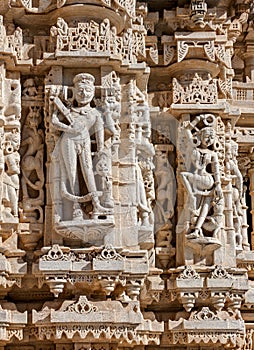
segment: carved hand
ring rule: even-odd
[[[217,199],[221,199],[223,198],[223,194],[220,184],[218,184],[217,186],[216,184],[215,191],[215,196]]]

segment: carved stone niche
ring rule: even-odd
[[[175,130],[177,122],[175,118],[170,114],[166,112],[159,112],[154,111],[151,113],[152,121],[152,137],[155,149],[155,154],[154,161],[155,167],[154,171],[155,187],[155,201],[153,209],[154,213],[155,247],[156,255],[158,266],[163,268],[167,268],[174,265],[175,248],[173,246],[174,237],[176,193],[176,181],[174,169],[175,165]]]
[[[44,170],[44,155],[45,141],[43,121],[43,105],[44,107],[43,92],[44,89],[42,80],[38,77],[35,79],[29,77],[23,81],[22,98],[22,115],[21,119],[22,131],[22,140],[20,149],[21,161],[21,200],[19,204],[20,214],[20,222],[21,232],[20,236],[22,243],[26,249],[33,250],[42,236],[44,213],[44,185],[45,181]]]
[[[56,232],[68,240],[76,240],[85,244],[96,244],[103,245],[105,236],[112,233],[114,225],[114,204],[112,194],[112,180],[111,171],[112,148],[115,130],[114,125],[115,123],[111,115],[104,116],[101,108],[91,106],[91,102],[95,95],[95,77],[88,73],[72,73],[73,79],[73,85],[65,85],[64,80],[66,76],[59,70],[57,74],[48,77],[48,82],[46,86],[47,94],[46,98],[48,107],[46,110],[47,142],[50,148],[49,157],[49,195],[52,200],[52,206],[53,226]],[[105,132],[105,128],[110,129],[108,137]],[[52,76],[56,78],[54,82]]]
[[[178,129],[179,182],[182,184],[182,188],[185,199],[185,204],[179,216],[177,228],[178,237],[182,237],[178,242],[182,246],[181,239],[185,241],[184,245],[185,255],[185,264],[204,263],[208,265],[213,264],[216,259],[219,261],[224,258],[222,252],[219,248],[225,243],[225,235],[224,212],[226,216],[224,200],[224,195],[222,187],[225,176],[225,139],[223,138],[224,126],[220,118],[216,118],[214,114],[205,114],[192,117],[186,115],[187,119],[182,121]],[[213,253],[218,250],[218,254]]]
[[[113,244],[117,246],[132,247],[151,250],[154,245],[152,204],[154,200],[153,164],[154,148],[150,141],[151,127],[149,108],[146,93],[140,90],[135,79],[131,75],[124,76],[126,83],[120,85],[120,80],[116,72],[112,71],[107,73],[108,66],[103,66],[99,69],[90,69],[85,72],[75,69],[52,68],[47,78],[46,89],[46,141],[48,149],[48,202],[46,212],[46,217],[47,232],[52,232],[51,222],[57,235],[47,244],[58,243],[61,235],[64,239],[63,245],[77,246]],[[86,87],[89,89],[85,93],[85,99],[79,97],[79,92]]]
[[[175,249],[172,245],[174,220],[173,221],[176,196],[176,185],[174,171],[172,166],[169,161],[169,158],[174,158],[174,146],[171,144],[158,144],[154,146],[156,150],[155,155],[155,162],[156,166],[154,171],[156,186],[156,203],[154,207],[155,221],[156,255],[162,267],[167,268],[175,255]]]

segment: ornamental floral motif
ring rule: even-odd
[[[193,312],[190,318],[190,320],[204,321],[211,320],[219,320],[219,317],[213,312],[208,308],[210,307],[204,307],[200,310],[202,311],[196,312],[198,311]]]
[[[220,266],[216,266],[214,270],[211,275],[211,278],[216,279],[232,279],[232,276],[228,273],[224,267]]]
[[[75,312],[81,314],[87,314],[92,312],[96,312],[98,309],[98,308],[88,301],[87,297],[83,295],[81,295],[76,303],[74,303],[69,306],[68,307],[66,311]]]
[[[177,279],[181,280],[188,279],[200,279],[200,275],[196,272],[192,266],[185,266],[185,268],[182,273],[181,273]]]
[[[75,260],[75,257],[73,253],[72,252],[64,253],[60,247],[60,246],[56,244],[57,245],[53,245],[46,255],[43,255],[41,259],[44,261],[68,261]]]

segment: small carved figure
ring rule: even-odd
[[[52,157],[60,162],[61,194],[62,198],[69,200],[73,205],[73,213],[72,218],[75,220],[83,219],[82,211],[80,203],[92,200],[93,208],[93,213],[104,213],[109,211],[101,205],[99,199],[99,194],[97,190],[93,168],[90,133],[93,131],[95,133],[97,148],[97,155],[99,159],[104,147],[104,125],[101,113],[95,108],[91,107],[90,103],[94,96],[95,89],[93,76],[86,73],[82,73],[75,76],[73,80],[74,85],[73,90],[73,102],[76,102],[77,106],[69,108],[65,107],[59,98],[52,96],[52,100],[54,104],[55,108],[52,115],[52,126],[57,130],[62,131],[62,134],[55,147]],[[84,189],[82,183],[84,183],[87,189],[87,194],[84,196]],[[58,221],[62,219],[62,213],[58,212]],[[78,175],[78,168],[80,168],[82,177]],[[64,117],[68,124],[62,121]]]
[[[243,349],[246,350],[252,350],[253,348],[253,329],[248,329],[246,330],[245,341]]]
[[[22,205],[25,216],[36,215],[35,210],[39,212],[39,216],[38,221],[43,220],[41,204],[42,206],[44,198],[43,189],[44,179],[43,166],[44,144],[44,135],[42,129],[38,128],[41,122],[41,112],[40,107],[31,106],[24,125],[23,132],[23,139],[21,144],[21,148],[22,162],[21,160],[22,172],[21,183],[23,195]]]
[[[101,186],[103,193],[101,197],[101,202],[105,208],[113,208],[114,202],[112,196],[112,182],[110,174],[109,160],[110,158],[107,153],[108,152],[102,152],[98,161],[95,167],[96,171],[94,174],[99,176],[101,181]]]
[[[19,186],[19,182],[20,166],[19,168],[20,160],[20,156],[18,152],[20,144],[20,137],[19,130],[14,129],[11,131],[5,133],[4,148],[4,157],[6,170],[3,174],[3,182],[2,203],[4,207],[3,212],[6,219],[12,220],[14,217],[15,221],[18,217],[18,208]]]
[[[154,208],[155,220],[156,246],[157,247],[171,248],[172,247],[170,243],[172,238],[172,218],[174,214],[174,208],[176,195],[175,178],[173,169],[169,162],[168,157],[168,152],[157,148],[155,153],[156,157],[155,168],[156,196],[156,203]],[[157,147],[161,147],[158,144]]]
[[[236,247],[241,249],[243,241],[242,233],[243,215],[244,215],[243,210],[243,178],[238,166],[237,159],[238,151],[238,147],[237,143],[230,139],[230,142],[226,144],[226,155],[225,159],[226,165],[226,173],[232,180],[232,194],[233,214],[233,218],[235,230]]]
[[[181,172],[183,183],[187,191],[189,198],[187,206],[190,211],[190,227],[187,228],[187,239],[193,239],[205,236],[203,231],[212,232],[213,238],[218,238],[218,233],[221,227],[221,222],[223,210],[223,195],[221,185],[219,162],[217,153],[212,149],[215,142],[216,134],[212,126],[214,121],[214,116],[210,115],[197,116],[193,122],[185,122],[183,126],[186,139],[184,161],[188,171]],[[191,131],[200,120],[203,120],[205,126],[196,132],[195,137]]]
[[[58,16],[57,23],[58,33],[61,35],[67,35],[68,31],[68,25],[64,20],[63,18],[59,17]]]
[[[139,211],[139,216],[141,220],[141,225],[145,226],[149,225],[149,221],[148,219],[150,211],[150,209],[148,206],[147,197],[144,185],[144,181],[141,169],[142,165],[140,161],[139,163],[137,158],[136,169],[136,173],[137,193],[137,200]]]
[[[156,197],[157,201],[156,204],[159,210],[156,216],[158,223],[161,225],[165,224],[168,220],[172,218],[174,214],[174,207],[175,189],[174,180],[175,178],[173,169],[168,160],[167,153],[157,150],[156,153],[156,164],[155,177],[157,184]]]
[[[33,78],[30,78],[26,80],[23,85],[24,87],[22,94],[23,99],[24,98],[28,98],[37,96],[38,94],[37,87],[36,89],[35,83]]]

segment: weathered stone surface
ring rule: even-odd
[[[251,1],[197,0],[154,1],[118,0],[1,0],[0,6],[0,350],[68,350],[165,349],[192,350],[253,349],[254,256],[253,252],[254,198],[254,129],[253,116],[254,66],[253,5]]]

